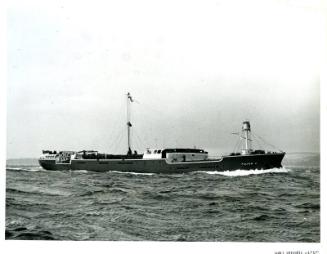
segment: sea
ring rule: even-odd
[[[140,241],[238,242],[320,242],[320,155],[315,153],[288,153],[283,161],[283,167],[264,170],[242,170],[219,172],[196,172],[181,174],[149,174],[113,172],[100,173],[87,171],[46,171],[38,165],[37,159],[15,159],[7,160],[6,175],[6,220],[5,239],[10,240],[25,240]]]

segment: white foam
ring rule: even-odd
[[[56,189],[47,187],[46,188],[42,187],[34,186],[24,186],[24,188],[20,189],[22,191],[34,193],[36,192],[38,193],[50,195],[66,196],[70,196],[71,194],[71,193],[66,191],[55,188]],[[29,191],[26,191],[27,190]]]
[[[10,170],[25,171],[32,172],[43,171],[47,171],[41,167],[28,168],[16,167],[5,167]]]
[[[280,168],[262,169],[244,170],[240,169],[231,171],[220,171],[222,172],[216,171],[203,171],[203,173],[212,174],[216,174],[221,175],[234,177],[237,176],[244,176],[261,174],[274,173],[287,173],[291,171],[291,169],[289,169],[282,167],[284,168]]]
[[[80,173],[87,173],[90,171],[84,170],[70,170],[71,173],[75,172]]]
[[[13,170],[23,170],[23,168],[17,167],[6,167],[6,169]]]
[[[147,175],[150,176],[155,174],[153,173],[144,173],[130,172],[115,171],[109,171],[107,172],[112,172],[126,174],[141,175]]]

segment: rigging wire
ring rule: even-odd
[[[281,153],[282,151],[282,150],[269,143],[263,139],[263,138],[258,135],[255,135],[253,132],[252,134],[260,139],[262,140],[260,141],[262,141],[266,144],[275,149],[280,151]]]
[[[262,150],[264,150],[264,144],[265,144],[273,148],[273,149],[280,150],[278,151],[282,152],[282,150],[273,145],[269,143],[264,139],[258,135],[257,135],[252,132],[251,133],[252,137],[253,137],[250,141],[256,142],[254,143]],[[235,145],[233,151],[234,153],[239,150],[240,150],[241,143],[242,139],[246,139],[240,135],[239,134],[239,139],[237,143]],[[231,133],[236,135],[239,133]]]
[[[239,150],[239,146],[241,141],[241,137],[239,135],[239,138],[233,149],[234,154],[237,150]]]
[[[114,144],[114,146],[113,151],[115,151],[118,147],[119,149],[119,146],[124,135],[122,134],[126,131],[125,130],[121,130],[121,131],[118,138],[117,139],[117,140]]]
[[[142,145],[140,146],[146,148],[145,145],[142,140],[139,136],[136,130],[134,128],[134,135],[136,136],[136,140],[138,140],[138,142]]]
[[[261,143],[258,139],[256,139],[254,134],[252,133],[254,132],[251,133],[253,138],[253,142],[257,145],[260,150],[264,150],[264,149]]]
[[[110,148],[114,145],[117,140],[117,139],[121,133],[119,133],[119,129],[120,131],[123,125],[124,127],[123,123],[125,122],[121,116],[123,115],[120,113],[116,114],[115,114],[113,118],[112,117],[113,121],[110,121],[114,123],[111,131],[109,137],[108,147]],[[119,104],[119,110],[116,112],[124,112],[123,109],[124,109],[123,104]]]
[[[240,134],[238,132],[234,132],[230,134],[235,135],[239,136],[238,137],[238,141],[235,143],[233,150],[233,154],[234,152],[235,154],[238,149],[241,138]]]
[[[140,119],[137,121],[143,122],[142,119],[146,119],[147,123],[147,125],[143,127],[145,130],[149,130],[145,133],[144,131],[142,134],[142,140],[139,136],[138,139],[145,141],[148,145],[152,143],[153,142],[149,142],[149,138],[148,138],[146,134],[152,133],[153,135],[153,129],[158,129],[164,131],[162,135],[163,139],[167,141],[169,138],[165,136],[168,133],[172,133],[172,134],[176,132],[175,130],[176,126],[172,126],[171,115],[169,115],[162,109],[165,109],[161,107],[162,111],[155,108],[154,107],[142,102],[141,104],[140,102],[134,106],[136,107],[132,107],[136,109],[139,107],[139,110],[135,110],[134,119]],[[145,149],[148,146],[144,145]],[[171,136],[170,134],[170,138],[174,138]],[[177,141],[174,142],[177,143]]]
[[[115,130],[113,130],[110,136],[111,137],[109,142],[108,145],[109,151],[116,143],[118,138],[120,138],[121,132],[122,131],[118,132],[118,131],[120,128],[119,129],[117,125],[117,129],[116,127]]]
[[[130,139],[134,142],[132,143],[131,144],[131,149],[135,151],[136,150],[137,152],[138,148],[140,148],[140,145],[137,139],[133,138],[132,140],[132,138]],[[131,132],[131,136],[134,136],[132,137],[136,136],[136,132],[135,128],[131,129],[134,131]]]

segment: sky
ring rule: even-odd
[[[253,1],[158,1],[86,1],[82,3],[75,1],[21,1],[13,0],[7,6],[7,158],[38,157],[43,149],[62,150],[76,150],[91,149],[113,153],[127,153],[126,122],[126,93],[130,92],[135,100],[132,104],[132,148],[140,152],[148,147],[201,147],[214,154],[232,152],[239,138],[231,132],[239,132],[243,120],[250,120],[253,132],[278,148],[287,152],[319,152],[320,96],[320,75],[322,51],[326,42],[324,15],[318,1],[286,1],[281,0]]]

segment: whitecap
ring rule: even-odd
[[[70,170],[70,172],[83,173],[87,173],[90,171],[84,170]]]
[[[156,174],[154,173],[144,173],[130,172],[116,171],[107,171],[110,172],[118,173],[125,174],[140,175],[145,175],[150,176]]]
[[[287,173],[291,171],[291,169],[286,168],[282,167],[282,168],[261,169],[245,170],[241,169],[229,171],[230,170],[224,171],[202,171],[203,173],[212,174],[212,175],[216,174],[221,175],[234,177],[237,176],[243,176],[254,175],[272,173]]]
[[[26,168],[18,167],[6,167],[6,169],[11,170],[23,171],[34,172],[43,171],[47,171],[41,167]]]
[[[6,169],[13,170],[23,170],[23,168],[19,167],[6,167]]]

